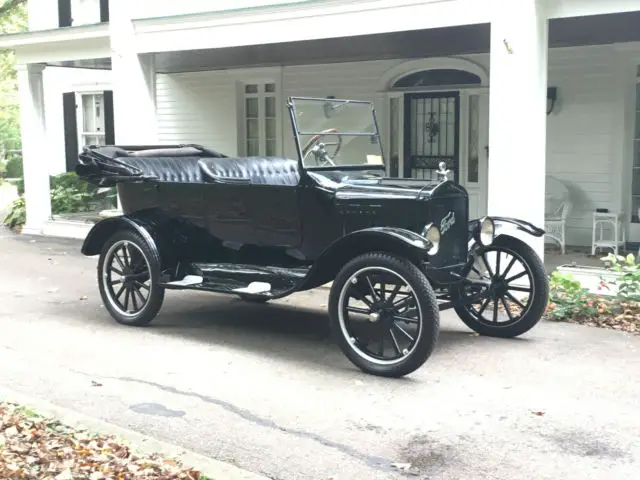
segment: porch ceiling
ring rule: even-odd
[[[418,58],[479,53],[488,53],[490,42],[490,24],[472,25],[350,37],[272,44],[213,49],[156,53],[156,68],[158,73],[172,73],[257,66],[297,65],[400,58]],[[640,41],[640,12],[554,19],[550,20],[549,42],[551,48],[618,43]]]
[[[111,70],[111,57],[103,57],[105,58],[82,59],[70,61],[51,61],[46,63],[47,66],[53,66],[71,68],[96,69],[105,70]]]

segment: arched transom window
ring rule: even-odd
[[[402,77],[395,82],[391,88],[396,89],[447,86],[467,86],[480,85],[482,82],[479,76],[467,71],[455,69],[431,69],[414,72]]]

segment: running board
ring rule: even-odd
[[[207,264],[199,263],[193,263],[186,267],[187,274],[181,279],[171,281],[161,282],[161,285],[168,289],[186,289],[201,290],[221,293],[240,294],[264,297],[276,297],[293,290],[302,283],[311,267],[302,267],[290,268],[222,263]]]

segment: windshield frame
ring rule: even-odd
[[[386,161],[377,118],[373,102],[364,100],[359,100],[343,99],[327,97],[316,97],[290,96],[287,101],[294,137],[300,171],[323,171],[346,170],[367,170],[365,171],[380,170],[386,173]],[[310,166],[304,164],[301,140],[301,136],[306,136],[321,135],[323,132],[312,132],[300,131],[296,111],[295,101],[308,101],[327,102],[339,104],[350,104],[369,105],[371,109],[374,131],[372,132],[340,132],[339,136],[350,137],[364,136],[369,137],[375,137],[379,148],[382,162],[378,164],[354,164],[340,165],[318,166]]]

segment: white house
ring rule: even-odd
[[[0,48],[14,48],[18,58],[27,212],[26,232],[85,235],[86,225],[69,234],[72,224],[52,221],[47,176],[73,168],[79,147],[86,143],[149,144],[198,143],[228,154],[296,155],[285,103],[289,95],[367,99],[376,103],[390,175],[424,177],[443,158],[472,195],[472,214],[513,215],[543,226],[545,217],[545,193],[551,181],[566,187],[572,207],[566,223],[567,244],[591,246],[593,213],[599,207],[618,214],[628,242],[640,242],[640,0],[235,0],[229,3],[206,0],[28,0],[30,32],[0,37]]]

